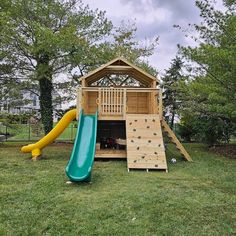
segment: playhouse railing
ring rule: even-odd
[[[127,105],[127,93],[133,92],[138,93],[150,93],[151,98],[150,101],[158,100],[158,107],[155,103],[152,108],[155,114],[159,109],[162,117],[162,97],[160,89],[154,88],[138,88],[104,87],[82,87],[78,89],[77,100],[77,105],[78,113],[81,108],[85,108],[85,99],[89,99],[86,92],[96,92],[96,104],[100,115],[105,116],[121,116],[125,117],[125,115],[129,109]]]
[[[117,88],[99,88],[99,95],[98,100],[99,110],[101,114],[106,115],[122,115],[124,112],[124,108],[126,103],[125,98],[126,91],[125,89]]]

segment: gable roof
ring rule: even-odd
[[[93,84],[91,83],[95,82],[105,76],[111,74],[122,74],[129,75],[138,81],[146,85],[150,85],[153,81],[155,81],[159,84],[159,80],[155,77],[146,72],[133,64],[129,62],[125,59],[121,57],[118,57],[105,64],[98,68],[92,71],[80,78],[80,80],[85,79],[85,81],[89,84]]]

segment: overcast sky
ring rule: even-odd
[[[195,0],[112,0],[83,0],[84,3],[89,5],[91,9],[96,9],[105,10],[108,18],[112,21],[115,26],[118,26],[122,20],[135,22],[137,27],[137,39],[141,40],[150,39],[159,36],[159,44],[153,56],[149,58],[149,62],[157,68],[162,73],[169,67],[171,59],[175,57],[177,50],[177,44],[186,45],[192,44],[191,40],[185,37],[183,33],[173,27],[174,24],[178,24],[187,27],[188,23],[194,23],[199,22],[199,11],[195,4]]]

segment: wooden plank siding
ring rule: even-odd
[[[94,114],[98,108],[99,114],[99,119],[103,119],[114,120],[118,117],[118,120],[125,120],[126,114],[158,114],[158,106],[156,96],[157,98],[158,91],[157,89],[149,88],[118,88],[110,87],[112,88],[104,87],[82,87],[78,89],[77,98],[77,106],[78,112],[83,107],[85,114]]]
[[[126,114],[126,128],[127,150],[127,165],[128,169],[163,169],[167,171],[167,165],[162,133],[159,115],[144,114],[146,115],[138,114]]]

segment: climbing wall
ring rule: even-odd
[[[150,169],[165,169],[167,172],[167,166],[165,152],[161,127],[159,116],[154,114],[149,115],[145,114],[126,114],[126,127],[127,149],[127,159],[128,169],[146,169],[147,171]]]

